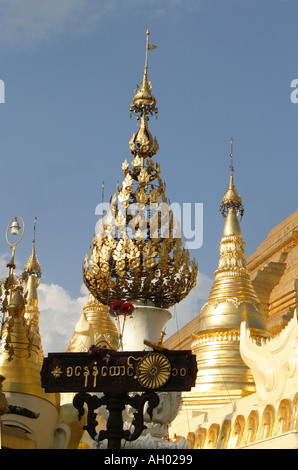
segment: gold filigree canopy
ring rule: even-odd
[[[90,262],[87,255],[83,266],[83,279],[90,292],[97,300],[106,305],[115,300],[142,299],[153,302],[156,307],[168,308],[184,299],[196,284],[197,264],[195,260],[191,261],[188,251],[181,239],[179,225],[175,222],[173,212],[165,193],[165,185],[160,176],[160,167],[158,163],[154,163],[152,158],[159,148],[157,138],[153,138],[148,128],[149,116],[157,115],[156,101],[151,92],[151,84],[147,79],[148,63],[148,50],[155,48],[149,44],[149,31],[147,31],[146,58],[143,79],[134,94],[133,102],[130,108],[131,113],[136,114],[139,122],[139,129],[129,142],[130,149],[133,159],[130,165],[126,159],[122,166],[124,177],[121,189],[117,184],[117,190],[110,202],[110,209],[105,222],[100,225],[98,232],[92,240]]]

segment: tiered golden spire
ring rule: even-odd
[[[120,190],[117,186],[117,191],[111,200],[110,211],[105,222],[100,228],[98,233],[93,239],[91,247],[90,266],[86,255],[83,270],[83,278],[88,289],[97,300],[106,305],[115,300],[142,299],[152,301],[156,307],[167,308],[181,301],[195,285],[197,273],[197,263],[190,260],[188,250],[184,247],[180,236],[175,237],[175,222],[165,192],[165,186],[160,177],[160,165],[153,162],[152,157],[158,150],[157,138],[153,138],[148,128],[149,117],[158,113],[155,99],[151,92],[151,84],[148,80],[148,51],[156,47],[149,44],[149,31],[147,31],[146,46],[146,56],[143,79],[134,94],[133,102],[130,108],[131,113],[136,114],[140,124],[138,131],[133,136],[129,143],[133,160],[130,167],[126,159],[122,166],[125,177]],[[162,203],[164,211],[159,211]]]
[[[0,346],[0,374],[5,377],[3,388],[3,392],[15,392],[33,395],[51,402],[54,406],[59,407],[59,397],[54,394],[46,394],[42,388],[40,376],[41,366],[39,353],[40,349],[40,337],[36,336],[36,332],[27,321],[25,317],[25,300],[20,290],[16,288],[12,300],[8,306],[8,315],[7,320],[4,326]]]
[[[7,307],[7,316],[2,331],[0,342],[0,374],[4,376],[3,392],[12,392],[23,393],[40,397],[49,401],[58,407],[59,403],[58,397],[53,394],[46,394],[41,386],[40,372],[43,359],[41,341],[41,337],[39,333],[39,316],[37,287],[41,273],[40,267],[35,252],[35,236],[36,218],[34,224],[34,235],[32,252],[28,262],[25,266],[21,279],[25,282],[25,286],[19,283],[13,285],[11,291],[11,299]],[[25,294],[22,293],[25,287]]]
[[[36,234],[36,223],[37,219],[35,216],[34,223],[34,232],[32,250],[31,255],[24,267],[23,278],[26,283],[25,300],[25,310],[24,317],[27,323],[33,338],[33,350],[38,360],[41,366],[43,362],[43,353],[41,343],[41,337],[39,331],[39,320],[38,297],[37,287],[38,288],[41,276],[41,268],[37,258],[35,246]]]
[[[269,336],[265,329],[262,308],[251,281],[250,274],[246,267],[244,245],[238,214],[243,215],[244,210],[241,199],[235,188],[233,177],[233,152],[231,139],[231,170],[229,187],[223,199],[220,210],[225,218],[223,234],[220,244],[220,257],[212,288],[207,301],[201,310],[197,330],[193,337],[192,349],[197,356],[198,370],[195,388],[191,395],[185,394],[184,407],[205,410],[229,403],[232,399],[240,398],[255,391],[255,387],[252,374],[241,358],[239,347],[241,322],[246,321],[253,336],[258,337],[264,337]]]
[[[223,231],[223,235],[220,245],[220,257],[217,271],[215,273],[215,279],[208,299],[201,311],[199,325],[199,330],[204,330],[214,328],[238,328],[243,318],[248,322],[248,326],[263,335],[264,331],[264,321],[260,302],[256,294],[251,281],[250,274],[246,267],[245,253],[244,249],[245,245],[243,241],[241,228],[238,216],[243,215],[244,209],[241,198],[237,192],[233,181],[232,140],[231,138],[231,170],[229,187],[223,199],[220,209],[223,215],[226,219]]]

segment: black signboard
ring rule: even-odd
[[[178,350],[174,351],[167,350],[162,353],[158,351],[140,351],[120,352],[102,350],[98,352],[51,353],[44,360],[41,375],[42,385],[46,392],[104,392],[115,391],[119,392],[142,391],[188,391],[195,383],[197,369],[196,356],[189,351]]]

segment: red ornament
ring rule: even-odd
[[[120,313],[121,309],[121,308],[124,302],[119,300],[117,300],[113,302],[109,305],[111,311],[116,313],[117,316]]]
[[[126,317],[127,314],[128,315],[132,314],[134,310],[134,306],[131,304],[127,302],[128,303],[123,303],[121,309]]]
[[[119,335],[119,346],[121,350],[123,346],[122,340],[123,342],[123,336],[125,324],[126,319],[127,315],[131,315],[134,310],[134,306],[131,303],[118,300],[116,300],[109,305],[110,311],[112,315],[116,316],[117,320],[118,327],[117,327]],[[120,316],[124,316],[122,322],[120,322]]]

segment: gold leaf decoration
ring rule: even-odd
[[[147,69],[145,68],[143,80],[136,90],[130,110],[137,115],[140,122],[139,129],[129,142],[129,146],[133,159],[131,165],[125,160],[122,166],[124,177],[121,189],[117,189],[110,202],[110,210],[104,222],[100,227],[91,244],[90,259],[86,256],[83,266],[83,279],[92,296],[105,305],[116,300],[146,299],[152,301],[156,307],[168,308],[184,299],[195,285],[197,276],[198,266],[195,260],[191,261],[188,250],[182,243],[178,228],[179,224],[174,221],[173,212],[165,193],[165,185],[160,176],[160,165],[151,159],[158,149],[157,139],[152,137],[148,128],[149,117],[157,114],[156,102],[147,79]]]

